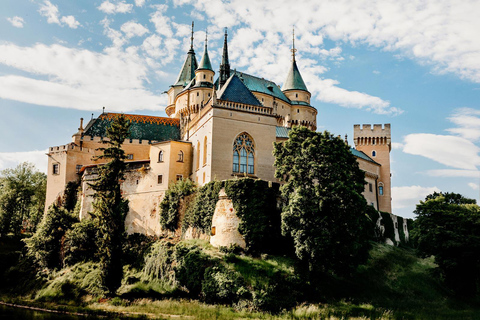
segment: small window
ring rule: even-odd
[[[127,154],[127,160],[133,160],[133,154]]]
[[[60,164],[56,163],[54,164],[53,165],[53,169],[52,167],[53,171],[52,169],[54,175],[58,175],[59,173],[59,165]]]
[[[295,98],[298,98],[298,94],[294,95],[297,97]]]
[[[369,191],[372,192],[373,192],[373,187],[372,183],[367,184],[369,185]]]
[[[163,153],[162,149],[159,153],[158,160],[158,162],[163,162],[164,161],[163,158]]]
[[[140,138],[139,143],[140,144],[142,144],[142,140]]]
[[[208,97],[212,96],[211,95],[211,93],[208,93]]]
[[[163,175],[158,175],[157,178],[157,182],[158,184],[162,184],[163,182]]]
[[[373,207],[374,207],[374,203],[372,202],[369,204]]]
[[[372,156],[375,157],[376,157],[376,151],[372,151]]]
[[[217,227],[213,226],[211,228],[211,236],[214,236],[216,233],[216,228]]]
[[[80,171],[82,167],[82,165],[76,165],[76,172],[77,174],[81,172]]]
[[[299,113],[299,109],[297,109],[297,113]]]
[[[199,96],[199,92],[197,92],[197,98]]]
[[[203,78],[204,79],[206,79],[206,75],[204,73]]]
[[[139,184],[139,180],[137,178],[136,182],[137,186]]]
[[[184,160],[184,155],[183,151],[180,150],[178,154],[178,158],[177,162],[183,162]]]
[[[383,197],[384,193],[383,186],[379,186],[379,195],[382,195]]]
[[[176,177],[176,181],[180,181],[183,180],[183,175],[179,174],[177,174]]]

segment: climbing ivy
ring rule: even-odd
[[[209,234],[211,229],[212,219],[219,196],[219,193],[223,186],[223,182],[219,181],[211,181],[200,188],[196,194],[195,198],[191,205],[187,210],[184,217],[182,229],[185,231],[189,227],[194,227],[205,233]]]
[[[160,204],[160,215],[159,219],[161,227],[167,230],[174,231],[177,229],[179,221],[179,214],[178,210],[181,199],[190,195],[197,191],[195,184],[191,180],[188,179],[184,180],[180,180],[174,184],[170,185],[168,189],[165,194],[164,198]]]
[[[381,223],[383,224],[384,228],[384,233],[383,235],[384,239],[388,238],[392,240],[395,244],[395,238],[394,225],[393,220],[390,214],[386,212],[380,212],[382,219]]]
[[[398,230],[400,242],[400,244],[406,244],[406,239],[403,224],[404,224],[403,219],[403,218],[398,216],[397,218]]]

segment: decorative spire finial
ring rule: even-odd
[[[208,38],[208,31],[206,28],[205,33],[205,48],[207,48]]]
[[[293,34],[292,47],[291,51],[292,53],[293,61],[295,61],[295,54],[297,51],[297,49],[295,49],[295,27],[293,27]]]
[[[191,36],[191,48],[193,51],[193,47],[194,33],[194,21],[192,21],[192,25]]]

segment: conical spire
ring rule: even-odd
[[[195,71],[198,67],[198,65],[195,54],[193,46],[194,32],[194,22],[192,22],[191,41],[191,45],[189,50],[187,54],[187,57],[184,63],[175,83],[175,86],[181,85],[182,86],[186,86],[195,76]]]
[[[204,69],[213,71],[209,57],[207,47],[208,39],[206,34],[205,44],[205,48],[203,56],[197,69],[198,70]]]
[[[220,89],[224,85],[230,76],[230,68],[228,56],[227,35],[227,28],[225,28],[224,43],[223,49],[222,62],[220,66],[219,85]]]
[[[294,40],[295,42],[294,29],[293,31],[292,52],[292,64],[287,76],[286,80],[282,88],[282,91],[291,90],[301,90],[309,92],[304,82],[296,63],[295,54],[297,51],[297,49],[295,49],[295,45]]]

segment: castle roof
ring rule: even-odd
[[[239,77],[234,73],[227,81],[218,93],[218,99],[223,100],[245,104],[256,106],[263,106],[260,102]]]
[[[274,82],[261,78],[257,77],[241,72],[235,71],[234,74],[236,74],[240,77],[247,88],[251,91],[262,93],[269,95],[282,100],[288,103],[292,103],[291,102]]]
[[[355,156],[364,160],[371,162],[375,164],[379,165],[381,165],[372,159],[366,154],[362,151],[356,150],[355,148],[351,148],[350,150],[354,156]]]
[[[283,84],[282,91],[293,90],[301,90],[309,92],[305,84],[297,66],[295,59],[293,59],[292,64],[286,79],[285,83]]]
[[[207,47],[207,43],[205,43],[205,48],[204,53],[201,60],[199,65],[198,66],[197,70],[209,70],[213,71],[213,68],[212,68],[210,59],[208,53]]]
[[[184,63],[175,83],[174,86],[180,86],[178,85],[184,86],[188,84],[195,76],[195,71],[198,67],[197,61],[196,58],[195,53],[192,46],[188,52],[187,57]]]
[[[180,138],[180,123],[179,119],[164,117],[149,116],[130,114],[125,114],[126,119],[131,122],[129,139],[134,139],[152,141],[179,140]],[[119,113],[102,113],[99,117],[91,120],[87,125],[84,132],[84,136],[98,137],[106,137],[106,130],[111,124],[114,119],[120,115]]]

